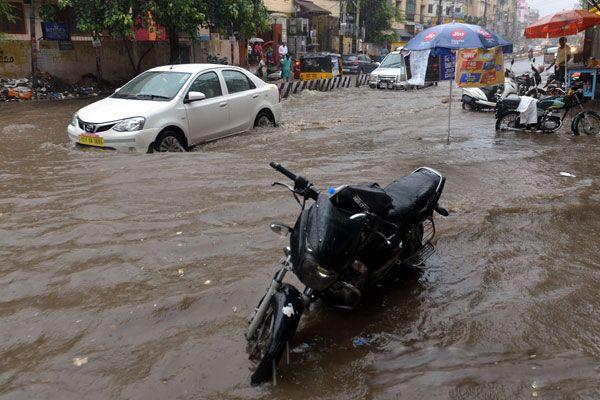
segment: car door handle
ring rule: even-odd
[[[222,102],[218,105],[221,107],[226,107],[228,103],[226,102]]]
[[[251,97],[254,98],[258,98],[259,96],[259,94],[255,94]]]

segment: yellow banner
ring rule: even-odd
[[[498,85],[504,83],[504,66],[502,48],[499,47],[488,49],[462,49],[458,50],[456,66],[456,84],[460,87],[481,87]]]

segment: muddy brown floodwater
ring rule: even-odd
[[[73,112],[91,100],[32,104],[0,104],[0,399],[530,399],[600,399],[600,137],[495,132],[493,114],[464,112],[455,102],[452,144],[445,143],[447,85],[414,92],[389,92],[355,88],[331,93],[307,93],[285,102],[284,125],[210,143],[186,154],[128,154],[70,147],[64,130]],[[323,310],[305,320],[293,343],[290,366],[281,368],[278,386],[249,387],[250,366],[243,336],[248,315],[266,289],[285,242],[268,230],[272,219],[293,223],[299,210],[288,193],[269,185],[282,178],[267,165],[273,159],[312,179],[319,187],[365,181],[388,182],[425,164],[441,171],[448,177],[441,203],[453,212],[448,218],[437,218],[437,251],[421,275],[379,289],[358,312],[346,313]],[[356,338],[365,338],[365,346],[353,346]],[[559,176],[563,170],[576,177]]]

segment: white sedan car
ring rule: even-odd
[[[109,97],[84,107],[76,113],[68,127],[68,136],[71,142],[83,145],[104,147],[127,151],[151,152],[183,151],[197,144],[246,131],[255,126],[276,125],[281,121],[282,109],[277,86],[266,83],[244,69],[232,66],[204,64],[184,64],[159,67],[144,72],[117,90]]]

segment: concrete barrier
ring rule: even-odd
[[[332,91],[338,88],[349,88],[352,83],[356,87],[367,85],[369,76],[368,74],[361,74],[354,77],[349,75],[339,76],[332,78],[290,82],[283,82],[279,84],[279,89],[282,99],[288,98],[292,94],[296,94],[305,90],[328,91]]]

